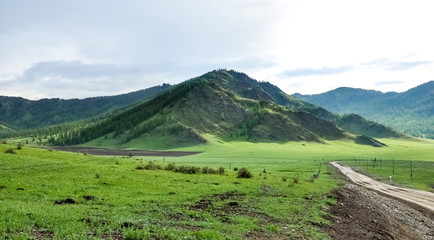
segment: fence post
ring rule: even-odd
[[[393,169],[392,173],[394,174],[395,164],[395,160],[393,158]]]
[[[412,166],[412,160],[410,160],[410,164],[411,176],[411,180],[413,175]]]

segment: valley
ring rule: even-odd
[[[43,100],[56,106],[45,111],[46,104],[14,99],[32,110],[13,105],[11,100],[0,102],[10,110],[0,109],[2,143],[0,148],[0,237],[11,239],[337,239],[341,236],[360,238],[365,235],[383,239],[398,238],[401,233],[395,229],[406,224],[395,215],[386,221],[387,214],[380,206],[363,212],[360,216],[380,216],[375,219],[364,217],[355,232],[341,224],[352,220],[348,218],[353,204],[371,205],[372,194],[350,184],[329,162],[338,161],[381,182],[387,182],[393,174],[393,185],[434,192],[433,164],[434,141],[410,136],[379,123],[368,120],[357,114],[340,115],[287,94],[272,84],[255,80],[245,74],[231,70],[219,69],[191,79],[177,85],[162,85],[145,94],[146,90],[124,95],[78,100]],[[433,220],[429,210],[415,210],[407,206],[405,211],[416,211],[414,221],[422,219],[430,226]],[[418,232],[409,231],[403,234],[409,238],[431,236],[422,229]],[[384,227],[371,227],[373,222],[384,221]],[[349,208],[340,208],[342,202]],[[15,113],[10,109],[22,109]]]

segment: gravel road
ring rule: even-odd
[[[366,176],[356,172],[350,168],[339,164],[340,163],[332,162],[330,164],[338,169],[355,183],[362,186],[401,200],[414,204],[434,212],[434,193],[418,190],[398,187],[376,181]]]

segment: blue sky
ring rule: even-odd
[[[99,0],[85,1],[23,0],[18,1],[0,1],[0,95],[15,96],[37,99],[49,97],[78,98],[125,93],[164,83],[177,83],[219,68],[226,68],[244,72],[258,80],[271,82],[289,94],[297,92],[308,94],[324,92],[343,86],[390,91],[402,91],[434,79],[434,36],[432,30],[434,2],[430,1],[390,1],[300,0],[233,0],[205,1],[197,0],[157,1],[137,0],[115,1]]]

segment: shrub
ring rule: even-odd
[[[21,143],[18,143],[17,148],[17,150],[21,150],[23,147]]]
[[[282,181],[285,182],[287,181],[287,177],[282,177]]]
[[[237,178],[251,178],[253,177],[250,171],[245,168],[240,168],[242,169],[239,169],[237,176]]]
[[[150,160],[146,166],[144,166],[144,169],[149,170],[160,170],[162,169],[160,165],[158,165],[151,161]]]
[[[176,168],[175,163],[169,163],[164,169],[164,170],[169,171],[176,171]]]
[[[234,167],[234,171],[238,171],[239,169],[236,167]]]
[[[225,169],[222,167],[220,167],[219,170],[219,174],[222,175],[225,173]]]
[[[11,154],[16,154],[15,150],[11,148],[7,149],[3,152]]]
[[[141,164],[136,166],[136,170],[144,170],[145,168],[145,166]]]
[[[191,166],[182,166],[178,167],[176,171],[179,172],[185,173],[188,174],[195,174],[199,172],[200,172],[200,168],[199,167]]]
[[[4,140],[1,140],[2,145],[3,144],[7,144],[7,141],[3,139]]]
[[[212,168],[207,167],[203,167],[202,169],[202,173],[207,174],[215,174],[218,172]]]

